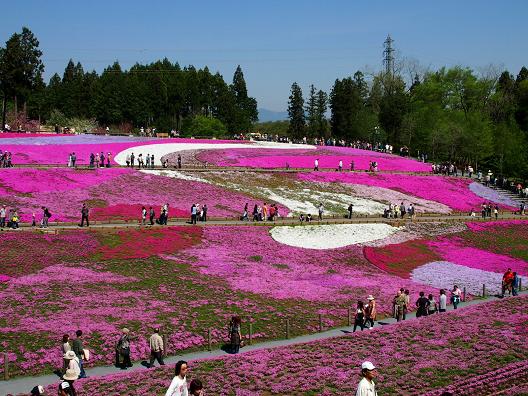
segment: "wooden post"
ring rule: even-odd
[[[4,352],[4,380],[9,380],[9,366],[8,353],[6,352]]]
[[[485,284],[483,284],[482,293],[482,297],[485,297],[486,295],[486,288]]]
[[[323,331],[323,327],[322,314],[319,314],[319,332],[322,332]]]
[[[286,319],[286,339],[289,339],[290,337],[290,320],[288,319]]]
[[[163,337],[163,344],[164,348],[163,349],[165,353],[167,353],[168,347],[168,338],[166,334],[164,334]]]
[[[467,301],[466,300],[466,287],[464,287],[463,290],[463,302]]]
[[[208,332],[208,350],[211,351],[212,349],[212,343],[211,330],[209,327]]]
[[[249,326],[249,339],[248,344],[251,345],[252,343],[253,326],[253,325],[250,321]]]
[[[347,321],[347,325],[350,326],[351,326],[352,321],[351,318],[352,314],[351,316],[351,308],[348,308],[347,313],[348,314]]]

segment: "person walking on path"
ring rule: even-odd
[[[49,211],[46,207],[42,206],[41,208],[43,211],[42,217],[41,228],[48,228],[48,222],[51,215]]]
[[[377,312],[376,307],[376,303],[375,298],[371,295],[367,296],[368,303],[365,309],[365,324],[369,323],[369,329],[371,329],[374,327],[374,323],[376,320]]]
[[[429,299],[425,297],[425,293],[423,291],[419,293],[419,297],[420,296],[416,302],[417,309],[416,316],[417,318],[423,316],[427,316],[430,303],[429,304]]]
[[[147,211],[145,207],[146,206],[143,206],[141,212],[141,223],[142,225],[146,225],[146,221]]]
[[[122,370],[126,370],[128,368],[133,366],[131,361],[130,354],[130,348],[129,329],[123,327],[122,334],[119,339],[116,346],[116,367],[120,367]]]
[[[85,352],[82,340],[81,338],[83,333],[82,330],[77,330],[76,333],[76,337],[72,345],[72,349],[79,361],[80,373],[79,378],[86,378],[86,374],[83,365],[83,360],[85,356]]]
[[[356,331],[358,324],[363,332],[365,322],[365,310],[363,301],[359,300],[356,307],[353,331],[354,332]]]
[[[351,203],[350,202],[348,209],[349,215],[349,219],[352,219],[353,207],[354,205]]]
[[[323,220],[323,216],[324,210],[323,205],[324,204],[320,203],[318,209],[318,215],[319,221],[322,221]]]
[[[133,152],[130,155],[130,162],[132,169],[134,166],[135,156]]]
[[[186,375],[188,368],[187,362],[182,360],[181,360],[176,363],[175,368],[175,376],[171,382],[171,383],[164,396],[188,396],[188,390],[187,386]]]
[[[343,169],[343,162],[344,161],[340,160],[338,166],[338,170],[340,173]]]
[[[150,225],[154,225],[155,213],[155,212],[151,205],[149,208],[149,217]]]
[[[154,331],[149,340],[149,343],[151,351],[150,361],[148,366],[149,368],[154,367],[154,362],[156,359],[161,366],[165,365],[164,360],[163,362],[164,345],[162,337],[159,334],[159,328],[155,328]]]
[[[206,222],[207,220],[207,211],[208,209],[207,204],[204,204],[202,208],[202,213],[201,220],[202,222]]]
[[[70,338],[68,334],[64,334],[62,338],[61,353],[62,351],[63,359],[63,372],[65,372],[68,367],[69,363],[69,361],[65,356],[68,352],[72,351],[72,347],[70,343],[69,342],[69,338]]]
[[[378,396],[375,388],[375,384],[373,380],[377,374],[376,367],[369,361],[364,361],[361,366],[361,376],[362,378],[358,385],[356,392],[356,396]]]
[[[400,289],[395,297],[393,301],[394,311],[394,315],[397,321],[398,322],[402,320],[404,316],[405,303],[406,299],[404,294]]]
[[[460,304],[461,295],[461,291],[457,285],[454,285],[453,289],[451,293],[451,301],[453,304],[453,308],[456,309],[457,309],[459,302]]]
[[[85,220],[86,222],[86,226],[90,227],[89,226],[89,217],[88,219],[89,214],[89,210],[85,203],[83,203],[83,205],[81,209],[81,223],[78,225],[81,227],[85,226],[84,225]]]
[[[314,171],[319,171],[319,159],[315,159],[314,164]]]
[[[237,354],[239,351],[242,339],[241,334],[241,318],[238,316],[233,316],[229,324],[229,335],[231,348],[230,351],[233,354]]]
[[[518,296],[519,289],[520,283],[520,278],[517,273],[518,272],[513,272],[512,289],[512,295],[514,296]]]
[[[73,169],[74,168],[76,168],[76,158],[77,160],[75,152],[72,152],[71,159]]]
[[[433,295],[429,293],[428,298],[429,302],[428,311],[428,315],[432,315],[433,314],[438,313],[438,306],[436,301]]]
[[[514,276],[512,271],[509,267],[506,272],[504,274],[502,280],[502,297],[504,297],[506,292],[507,290],[511,296],[512,292],[512,284]]]
[[[7,212],[6,207],[4,204],[0,209],[0,228],[4,228],[6,224],[6,216]]]
[[[407,290],[406,288],[402,294],[405,300],[403,315],[403,320],[406,320],[406,315],[410,306],[410,293],[408,289]]]
[[[179,169],[183,168],[182,167],[182,159],[180,154],[178,154],[177,161],[178,170]]]
[[[446,312],[447,304],[447,300],[446,291],[443,289],[440,290],[439,305],[439,313]]]
[[[197,209],[196,204],[193,204],[191,207],[191,224],[196,224],[197,222]]]
[[[58,395],[61,396],[75,396],[77,395],[74,387],[73,384],[77,377],[74,371],[70,369],[68,369],[62,379],[62,380],[59,385],[58,390]]]
[[[81,370],[79,360],[76,355],[74,351],[70,350],[71,351],[66,352],[64,356],[64,358],[68,363],[67,367],[67,371],[72,369],[75,373],[77,377],[74,379],[78,379],[81,373]]]

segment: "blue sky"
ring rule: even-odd
[[[417,60],[422,66],[434,69],[458,64],[478,69],[491,64],[516,74],[522,65],[528,66],[528,24],[525,20],[528,10],[528,0],[490,1],[486,0],[398,1],[389,0],[347,1],[226,1],[112,0],[100,1],[28,0],[2,3],[1,44],[24,26],[28,26],[39,38],[46,70],[46,80],[57,71],[61,76],[69,58],[80,61],[86,70],[100,71],[117,59],[125,69],[136,62],[145,63],[166,57],[183,65],[208,66],[211,71],[219,71],[229,82],[238,63],[242,66],[250,94],[257,98],[260,107],[278,111],[285,110],[292,82],[298,82],[305,93],[312,82],[317,88],[329,91],[335,79],[352,75],[357,69],[372,72],[381,69],[382,43],[390,32],[399,56]]]

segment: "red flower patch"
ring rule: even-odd
[[[190,247],[201,240],[202,234],[202,227],[175,226],[175,227],[119,231],[108,238],[105,246],[101,247],[99,251],[103,259],[121,259],[146,258],[157,255],[168,254],[173,254],[179,251]]]
[[[441,259],[437,254],[430,249],[425,240],[412,240],[400,244],[396,244],[379,247],[364,247],[364,255],[367,260],[379,268],[389,273],[405,278],[409,278],[412,270],[428,262],[437,261]]]

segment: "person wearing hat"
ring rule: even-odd
[[[63,380],[60,382],[58,390],[58,395],[61,396],[76,396],[76,392],[73,386],[74,381],[77,379],[76,373],[72,370],[68,369],[63,377]]]
[[[76,378],[77,380],[81,373],[80,363],[79,362],[79,358],[78,358],[73,350],[66,352],[64,356],[64,359],[68,361],[67,372],[71,370],[78,376]]]
[[[130,348],[129,329],[123,327],[122,334],[119,339],[117,343],[116,350],[116,367],[119,367],[124,370],[132,366],[130,355]],[[120,364],[120,359],[122,361]]]
[[[377,396],[377,393],[375,389],[375,384],[373,380],[377,374],[376,367],[369,361],[364,361],[361,366],[361,374],[362,378],[357,387],[356,396]]]
[[[372,329],[374,326],[374,322],[376,319],[377,312],[376,311],[376,305],[375,298],[371,295],[367,296],[368,303],[365,309],[365,324],[369,324],[369,329]]]
[[[45,391],[43,386],[41,385],[36,385],[31,391],[31,396],[37,396],[44,395],[44,393]]]

